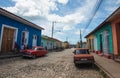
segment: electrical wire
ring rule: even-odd
[[[92,21],[98,10],[100,6],[103,1],[104,0],[98,0],[96,3],[95,7],[96,7],[94,12],[91,17],[88,23],[83,31],[84,32],[86,32],[87,29],[90,25]]]

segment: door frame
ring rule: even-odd
[[[28,38],[27,42],[27,46],[29,42],[29,31],[28,31],[23,30],[21,33],[21,40],[20,40],[21,42],[20,46],[22,46],[22,37],[23,35],[22,36],[23,32],[27,33],[26,32],[28,33],[28,37],[27,40]]]
[[[103,33],[100,33],[99,38],[100,36],[100,52],[103,52]]]
[[[98,37],[94,36],[94,50],[97,51],[98,49],[97,38]]]
[[[3,33],[5,26],[7,28],[14,29],[15,30],[14,34],[14,38],[13,42],[12,49],[14,48],[14,42],[17,42],[18,28],[8,25],[2,24],[1,34],[0,43],[0,50],[1,52],[2,43]]]
[[[106,48],[106,52],[109,53],[110,51],[110,38],[109,31],[107,30],[103,32],[105,32],[105,38],[106,42],[105,46]],[[108,38],[109,38],[109,39],[108,40]]]
[[[37,47],[37,42],[38,38],[37,40],[38,36],[35,34],[33,35],[32,44],[32,48],[34,43],[33,40],[35,36],[36,38],[36,45]]]

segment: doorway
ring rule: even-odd
[[[33,35],[33,46],[32,44],[33,48],[35,46],[37,46],[37,35]]]
[[[105,38],[106,44],[106,52],[109,53],[110,52],[110,48],[108,47],[110,47],[110,43],[109,32],[107,30],[105,33],[106,38],[105,36],[106,40]]]
[[[103,40],[102,35],[103,34],[100,34],[100,52],[103,52],[103,43],[102,38]]]
[[[16,36],[17,30],[17,29],[13,27],[7,26],[3,26],[1,36],[1,49],[0,47],[1,51],[1,52],[8,53],[8,52],[12,52],[13,48],[14,50],[14,45],[16,40],[17,34]]]
[[[28,42],[29,32],[27,31],[23,31],[22,33],[22,37],[21,42],[22,46],[25,45],[23,46],[28,46]]]

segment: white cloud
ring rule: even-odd
[[[15,6],[11,7],[8,7],[6,8],[7,10],[20,15],[25,16],[30,16],[28,17],[36,16],[40,16],[44,17],[48,15],[51,9],[52,10],[58,10],[57,6],[56,5],[55,1],[43,0],[12,0],[16,2]]]
[[[97,0],[93,0],[93,2],[89,1],[91,0],[86,0],[85,5],[76,9],[73,13],[72,11],[72,14],[69,14],[64,16],[60,16],[56,14],[49,14],[47,17],[48,20],[51,21],[58,21],[66,23],[72,23],[76,24],[81,23],[86,20],[87,20],[87,17],[88,19],[91,15],[92,10],[95,5],[96,1]],[[88,13],[88,11],[89,11],[89,12]]]
[[[66,4],[68,3],[68,0],[57,0],[59,3]]]
[[[79,30],[75,32],[76,35],[80,35],[80,31]]]
[[[64,30],[66,31],[71,30],[74,28],[69,26],[64,26],[63,29]]]
[[[84,21],[87,16],[88,18],[87,14],[90,14],[90,12],[92,8],[95,4],[96,1],[94,0],[93,1],[92,3],[90,0],[86,0],[86,1],[85,5],[81,7],[76,9],[76,11],[71,14],[64,16],[60,16],[56,14],[51,14],[50,11],[54,10],[58,10],[56,1],[54,0],[12,0],[16,2],[15,6],[11,7],[4,8],[7,9],[9,11],[10,11],[16,14],[20,15],[24,17],[26,16],[27,17],[32,17],[34,16],[39,17],[43,17],[47,19],[49,20],[47,21],[58,21],[62,22],[71,23],[77,24],[82,22]],[[69,2],[67,1],[69,0],[58,0],[58,2],[65,3]],[[86,12],[89,10],[89,13]]]
[[[57,32],[57,35],[60,36],[64,36],[66,34],[62,32]]]
[[[65,31],[74,30],[78,30],[76,29],[75,29],[75,25],[80,24],[78,23],[82,23],[86,20],[88,20],[85,18],[89,18],[89,17],[91,14],[91,12],[96,2],[96,0],[86,0],[84,4],[85,5],[80,6],[80,7],[75,9],[74,12],[69,12],[71,13],[64,16],[61,16],[58,14],[51,13],[51,11],[57,11],[55,10],[59,11],[58,7],[57,7],[58,3],[59,3],[64,4],[64,6],[70,1],[68,0],[12,0],[16,3],[15,6],[9,7],[3,7],[6,9],[11,12],[23,17],[26,18],[31,21],[38,25],[39,25],[46,29],[45,30],[41,32],[46,35],[51,36],[52,23],[50,22],[54,21],[57,21],[57,23],[56,23],[54,28],[58,30],[62,30],[63,29],[63,32],[56,33],[55,36],[58,35],[58,37],[60,37],[59,35],[63,36],[68,34],[69,32],[68,33],[64,32]],[[78,31],[74,33],[70,33],[72,34],[75,35],[73,34],[78,34]],[[32,20],[30,19],[28,18],[32,18]],[[59,2],[57,3],[55,2]]]

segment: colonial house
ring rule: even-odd
[[[112,33],[112,29],[111,24],[106,22],[107,23],[105,23],[99,26],[101,27],[95,32],[94,33],[94,37],[95,35],[94,39],[95,41],[94,42],[95,46],[98,46],[96,47],[95,48],[96,51],[97,49],[98,53],[102,53],[106,56],[109,57],[109,56],[113,57],[114,52],[113,51],[113,44]]]
[[[87,44],[91,45],[90,42],[91,44],[91,40],[89,43],[90,36],[93,35],[94,35],[94,40],[93,37],[91,38],[93,39],[92,42],[93,44],[94,42],[94,50],[96,53],[103,54],[103,55],[108,57],[109,58],[114,58],[115,55],[120,56],[120,50],[119,52],[120,48],[120,37],[119,35],[120,31],[119,33],[120,29],[120,7],[115,11],[103,22],[96,28],[86,36],[85,36],[87,40]]]
[[[113,44],[113,48],[115,49],[113,49],[115,57],[119,57],[120,60],[120,6],[112,15],[110,18],[107,19],[111,22],[112,30]]]
[[[42,35],[41,46],[48,50],[50,50],[52,47],[52,40],[51,42],[50,37]]]
[[[41,44],[41,30],[43,30],[43,28],[24,19],[16,15],[5,10],[1,8],[0,9],[0,52],[3,53],[7,53],[12,52],[15,48],[19,49],[19,50],[24,48],[25,46],[29,48],[32,48],[34,46],[40,46]]]
[[[64,41],[63,43],[62,41],[62,47],[65,49],[69,48],[69,42],[68,41]]]
[[[92,34],[90,34],[84,37],[87,39],[87,45],[86,43],[87,48],[91,51],[94,51],[94,35]]]
[[[42,34],[42,39],[41,43],[42,47],[43,47],[49,50],[58,48],[58,47],[62,46],[62,42],[60,40],[53,38],[43,35]]]
[[[56,46],[57,48],[61,48],[62,46],[62,41],[61,41],[57,39],[55,39],[56,41]]]

